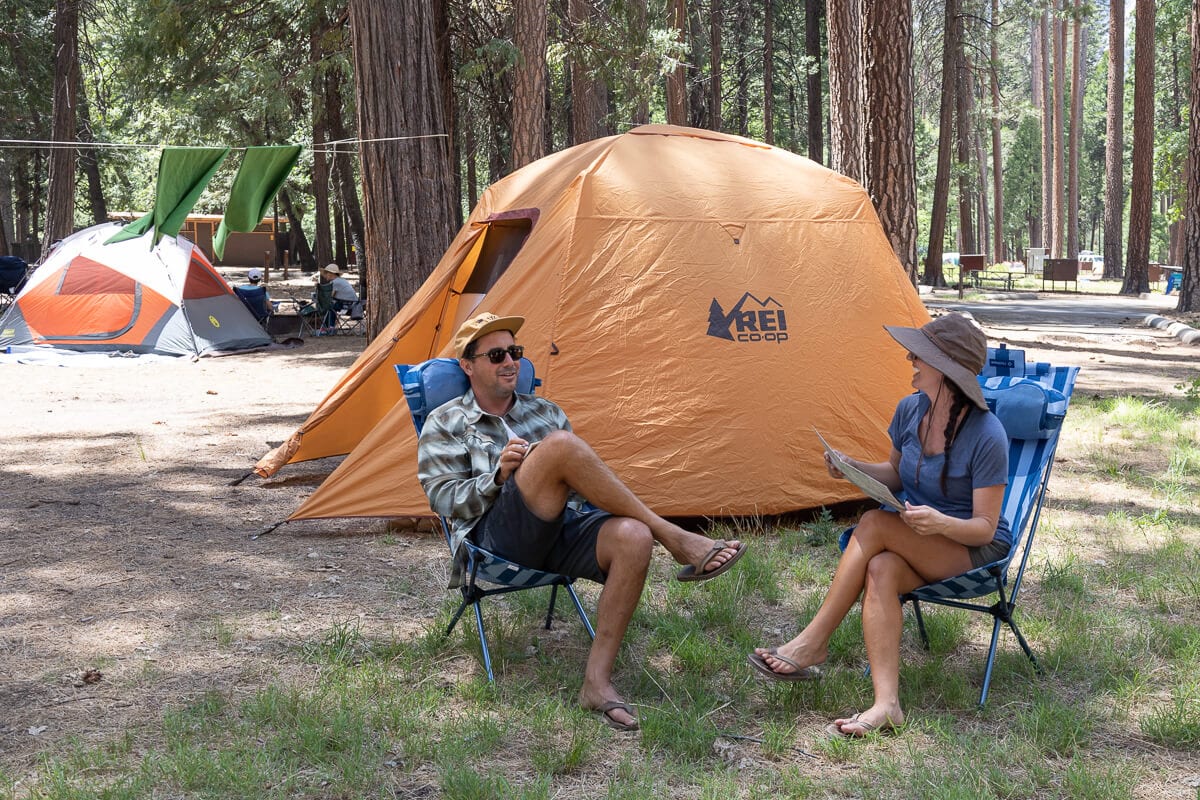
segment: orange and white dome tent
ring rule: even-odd
[[[219,352],[269,345],[272,341],[203,253],[184,237],[163,237],[152,247],[153,231],[129,240],[105,244],[123,225],[108,223],[84,229],[63,240],[35,271],[0,322],[0,347],[27,345],[52,347],[76,351],[114,351],[193,357]]]

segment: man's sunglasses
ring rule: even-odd
[[[514,344],[504,348],[498,347],[490,349],[483,353],[478,353],[468,358],[473,359],[486,356],[491,364],[500,364],[504,362],[506,355],[511,357],[514,361],[519,361],[523,356],[524,346]]]

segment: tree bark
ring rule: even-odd
[[[608,135],[606,120],[607,112],[607,99],[606,88],[589,67],[578,57],[587,49],[578,42],[570,62],[572,115],[574,136],[573,143],[578,144]],[[568,0],[568,10],[571,28],[577,33],[592,16],[592,5],[586,0]]]
[[[1189,104],[1188,164],[1187,173],[1188,177],[1184,205],[1184,227],[1181,264],[1182,272],[1177,309],[1182,312],[1200,312],[1200,103],[1194,101]],[[1200,0],[1193,0],[1190,25],[1191,43],[1191,63],[1190,86],[1192,98],[1200,98]]]
[[[1075,258],[1079,252],[1079,173],[1081,160],[1080,153],[1083,118],[1082,108],[1083,94],[1082,33],[1082,13],[1081,0],[1074,0],[1072,31],[1071,90],[1066,226],[1066,256]]]
[[[1065,221],[1064,128],[1065,88],[1065,42],[1066,30],[1064,21],[1057,14],[1059,0],[1054,3],[1056,13],[1052,24],[1054,56],[1053,117],[1053,165],[1051,190],[1052,226],[1051,240],[1054,257],[1064,257]]]
[[[864,163],[863,105],[860,0],[827,0],[827,32],[829,60],[830,126],[830,162],[834,170],[859,182],[865,182]]]
[[[1153,161],[1155,53],[1154,45],[1155,12],[1153,0],[1135,0],[1134,92],[1133,142],[1128,250],[1126,259],[1127,269],[1120,294],[1139,294],[1149,291],[1148,270],[1151,230]]]
[[[862,0],[862,44],[864,97],[866,187],[878,212],[882,226],[904,270],[915,285],[917,277],[916,238],[916,213],[912,47],[912,14],[910,0]]]
[[[805,53],[810,60],[810,71],[806,80],[807,120],[807,152],[810,159],[819,163],[824,163],[824,133],[825,125],[823,112],[820,27],[820,10],[823,4],[818,0],[805,0]]]
[[[764,140],[767,144],[775,145],[774,123],[774,0],[764,0],[763,73],[763,106]],[[811,156],[811,141],[810,143],[810,158]]]
[[[309,64],[315,68],[312,83],[312,120],[314,145],[311,178],[314,203],[314,229],[313,256],[314,266],[323,266],[335,260],[330,212],[330,159],[326,143],[330,142],[328,120],[331,115],[341,113],[341,107],[331,107],[331,84],[336,80],[332,65],[320,66],[325,57],[321,43],[330,23],[323,14],[317,14],[310,36]]]
[[[79,166],[86,179],[89,204],[94,225],[108,222],[108,212],[99,167],[96,147],[82,147],[79,152]],[[78,110],[78,140],[82,143],[90,144],[95,142],[86,94],[81,81],[77,90]]]
[[[515,171],[545,155],[545,114],[547,19],[546,3],[542,0],[517,0],[515,5],[514,38],[520,58],[516,66],[513,88],[513,128],[512,167]]]
[[[668,24],[676,33],[676,39],[680,55],[675,67],[667,77],[667,124],[683,126],[688,124],[687,82],[683,54],[688,51],[687,20],[685,0],[669,0],[668,12],[669,16]]]
[[[990,60],[989,71],[992,108],[991,143],[994,221],[993,228],[994,257],[998,261],[1005,260],[1004,239],[1003,235],[1004,203],[1002,184],[1001,101],[998,76],[1000,68],[999,43],[1000,19],[999,0],[992,0],[990,23]]]
[[[1124,163],[1124,51],[1125,45],[1124,34],[1125,0],[1109,0],[1109,17],[1106,132],[1103,239],[1104,279],[1117,279],[1123,276],[1122,228],[1125,190],[1123,177]]]
[[[385,5],[366,0],[350,0],[365,218],[368,337],[376,335],[424,281],[439,260],[454,233],[455,199],[453,190],[451,152],[443,102],[441,64],[437,56],[435,4],[421,0],[397,0]]]
[[[1054,238],[1053,213],[1054,179],[1054,125],[1057,116],[1053,99],[1051,74],[1053,70],[1052,55],[1053,48],[1051,44],[1052,28],[1048,12],[1043,12],[1039,28],[1042,59],[1042,191],[1042,242],[1048,256],[1053,256]]]
[[[54,65],[52,139],[56,142],[76,141],[77,90],[80,84],[78,50],[79,0],[57,0],[55,9],[54,36]],[[53,243],[71,234],[74,228],[76,149],[60,144],[50,152],[45,233],[42,242],[42,255],[47,254]]]
[[[941,101],[939,117],[939,132],[935,179],[933,193],[928,247],[923,280],[925,284],[932,286],[943,286],[945,282],[942,268],[950,181],[951,149],[954,130],[955,86],[957,55],[960,46],[961,32],[961,20],[959,14],[959,0],[946,0],[943,39]]]
[[[959,244],[962,253],[974,254],[978,252],[974,221],[976,201],[974,181],[971,172],[971,140],[973,136],[971,80],[961,37],[956,54],[956,101],[957,109],[955,117],[956,129],[956,172],[958,179]]]
[[[735,41],[735,109],[738,135],[749,136],[749,123],[750,45],[750,12],[748,0],[736,0],[735,5],[734,35]]]
[[[721,0],[711,0],[710,17],[710,63],[709,94],[709,124],[712,130],[721,131],[723,122],[722,117],[722,23],[723,12]]]

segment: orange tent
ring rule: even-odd
[[[105,223],[76,232],[59,243],[30,277],[20,295],[0,320],[0,346],[39,346],[81,351],[115,351],[183,356],[196,356],[269,345],[272,341],[198,247],[183,237],[163,236],[154,244],[154,232],[111,244],[107,241],[124,226],[118,223]]]
[[[814,426],[839,450],[882,457],[887,452],[886,427],[898,399],[910,391],[911,370],[883,324],[921,325],[929,319],[880,226],[862,186],[799,155],[735,136],[671,126],[645,126],[547,156],[490,186],[428,280],[364,352],[294,435],[256,465],[263,478],[291,462],[351,453],[290,519],[348,516],[416,516],[430,513],[414,472],[416,439],[393,366],[443,355],[458,324],[476,309],[527,317],[519,337],[544,382],[541,392],[564,408],[574,427],[650,506],[663,515],[733,515],[780,512],[861,497],[852,485],[827,477]]]

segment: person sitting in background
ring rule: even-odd
[[[335,263],[331,263],[320,269],[320,282],[331,284],[333,303],[332,307],[327,313],[323,324],[327,328],[331,329],[335,327],[337,322],[336,316],[338,311],[349,310],[359,299],[358,293],[350,282],[342,276],[344,271]]]
[[[261,284],[264,276],[263,270],[259,268],[250,268],[247,273],[248,283],[234,288],[235,292],[260,324],[264,324],[271,313],[273,308],[269,294]]]

